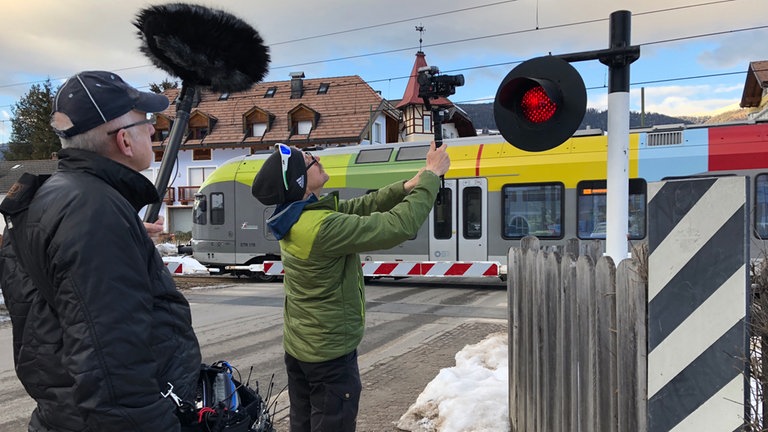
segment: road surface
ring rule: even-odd
[[[454,355],[466,345],[479,342],[491,333],[507,330],[506,288],[502,282],[488,283],[478,279],[458,280],[451,283],[438,279],[422,283],[407,279],[370,282],[366,288],[367,310],[366,334],[359,348],[359,362],[363,387],[357,430],[375,432],[396,431],[394,424],[441,369],[455,365]],[[281,283],[247,283],[231,281],[222,285],[183,290],[192,305],[193,323],[202,347],[204,363],[225,360],[238,368],[244,380],[250,375],[251,386],[258,382],[262,395],[270,394],[276,410],[275,422],[278,432],[287,431],[287,392],[280,392],[286,385],[281,341],[283,292]],[[33,408],[33,402],[24,391],[13,372],[10,325],[6,321],[0,327],[0,432],[26,432],[29,414]]]

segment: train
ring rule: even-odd
[[[598,129],[579,131],[559,147],[541,152],[527,152],[516,148],[497,135],[450,139],[445,140],[451,161],[438,202],[416,236],[391,249],[371,251],[360,255],[365,274],[370,277],[399,276],[486,276],[503,278],[509,249],[520,244],[522,237],[536,235],[543,247],[562,247],[569,238],[589,241],[605,239],[606,215],[607,135]],[[768,122],[744,122],[718,125],[669,125],[630,130],[629,143],[628,248],[647,240],[647,183],[666,179],[699,176],[741,175],[750,178],[750,222],[755,242],[768,238]],[[251,183],[270,151],[231,158],[207,177],[194,198],[191,248],[195,259],[206,266],[222,272],[245,273],[268,281],[280,274],[280,247],[264,222],[274,213],[274,206],[262,206],[251,194]],[[359,196],[396,181],[409,179],[423,166],[429,142],[404,142],[388,144],[306,149],[319,157],[330,178],[323,192],[338,191],[341,199]]]

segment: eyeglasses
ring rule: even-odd
[[[118,128],[107,132],[107,135],[113,135],[117,133],[121,130],[123,129],[127,129],[132,127],[146,124],[150,124],[154,125],[156,123],[156,119],[155,116],[151,116],[150,118],[132,123]]]
[[[309,156],[312,160],[307,166],[306,164],[306,169],[307,171],[315,164],[319,162],[310,152],[304,152],[305,154]]]

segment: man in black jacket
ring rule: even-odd
[[[28,175],[15,185],[0,206],[8,224],[0,253],[0,285],[12,320],[14,358],[18,377],[37,404],[29,423],[29,431],[164,431],[180,431],[173,395],[185,400],[194,400],[201,359],[199,345],[192,328],[189,304],[177,289],[136,212],[149,203],[160,201],[154,185],[139,172],[149,167],[153,157],[151,141],[154,130],[148,114],[162,111],[169,105],[166,96],[137,91],[112,72],[92,71],[74,75],[57,91],[51,123],[62,142],[57,171],[47,180]]]

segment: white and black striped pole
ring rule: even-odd
[[[606,253],[617,264],[628,256],[627,237],[628,233],[629,165],[629,100],[630,64],[638,58],[628,54],[601,57],[600,62],[609,66],[608,101],[608,137],[607,170],[606,225]],[[610,49],[621,49],[630,46],[631,15],[630,11],[617,11],[610,14]]]

